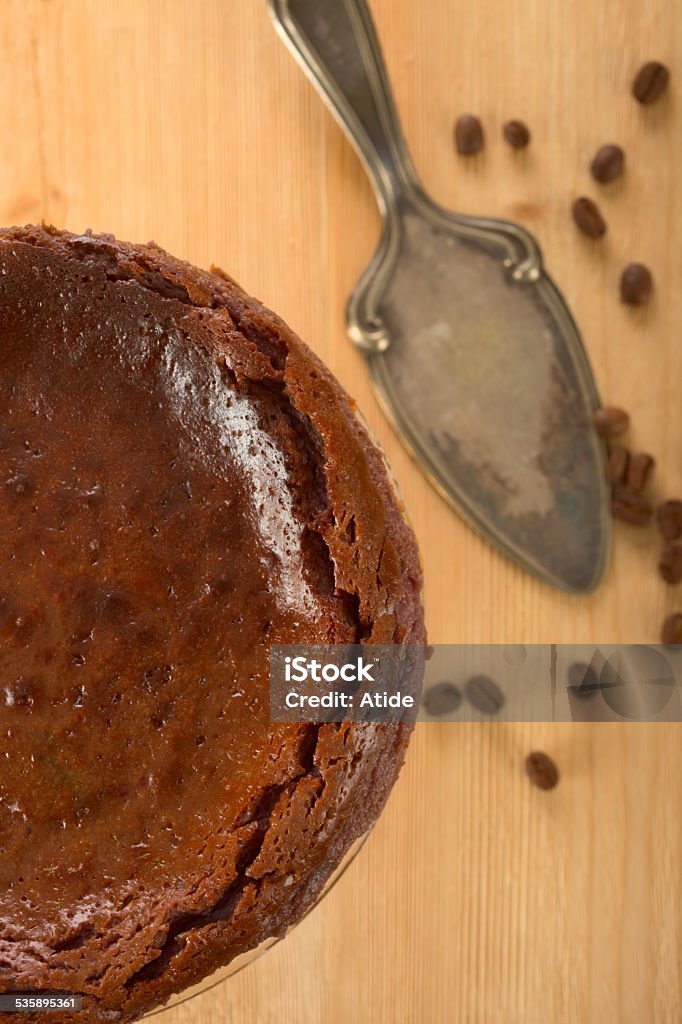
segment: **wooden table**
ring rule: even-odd
[[[201,266],[215,261],[288,319],[353,393],[395,468],[422,545],[430,636],[436,642],[656,641],[664,614],[682,606],[682,593],[658,579],[656,530],[618,526],[607,579],[591,598],[564,597],[524,575],[474,536],[439,499],[404,452],[376,406],[363,365],[343,334],[343,303],[377,242],[379,221],[370,189],[357,158],[270,26],[262,0],[0,0],[0,128],[0,222],[49,221],[78,231],[90,227],[142,242],[151,238]],[[401,780],[371,840],[332,894],[284,943],[220,988],[168,1013],[163,1024],[586,1024],[678,1024],[682,1017],[680,946],[682,755],[677,725],[419,726]],[[657,455],[656,490],[661,497],[682,493],[682,288],[682,131],[682,6],[679,0],[476,0],[372,0],[409,147],[426,186],[438,200],[462,211],[516,218],[535,232],[581,326],[604,399],[632,411],[632,443]],[[656,107],[641,109],[629,96],[629,84],[638,64],[655,56],[673,67],[673,93]],[[631,258],[652,266],[656,298],[645,312],[634,313],[617,301],[618,271]],[[598,144],[618,140],[627,151],[627,176],[609,188],[596,187],[585,170]],[[452,121],[464,110],[480,114],[488,136],[484,155],[466,162],[452,151]],[[570,220],[570,202],[579,194],[598,196],[611,230],[599,244],[581,237]],[[524,755],[533,747],[548,750],[559,764],[563,781],[551,795],[532,788],[523,774]],[[526,119],[534,136],[528,152],[514,154],[501,139],[501,124],[510,116]]]

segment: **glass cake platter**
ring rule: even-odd
[[[172,997],[162,1006],[148,1012],[142,1019],[146,1020],[175,1008],[181,1004],[202,994],[227,980],[252,963],[283,939],[272,935],[256,947],[238,956],[227,965],[208,976],[198,983]],[[371,828],[353,843],[338,866],[331,875],[317,899],[301,920],[305,920],[315,909],[345,873],[367,840],[371,832]]]

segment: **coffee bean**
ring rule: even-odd
[[[671,543],[664,548],[659,563],[659,571],[662,578],[667,582],[671,584],[676,584],[682,581],[682,545]]]
[[[602,216],[600,211],[596,204],[592,200],[587,197],[580,197],[574,201],[572,208],[573,217],[576,224],[581,231],[589,237],[595,239],[604,235],[607,229],[606,223]]]
[[[594,179],[601,183],[609,183],[618,177],[623,173],[625,164],[625,155],[623,150],[620,146],[613,144],[608,144],[601,147],[595,155],[590,166],[591,173]]]
[[[607,478],[611,484],[618,484],[623,483],[627,472],[629,459],[629,453],[628,449],[621,445],[615,445],[610,451],[607,466]]]
[[[649,301],[653,287],[653,281],[651,273],[645,265],[638,263],[630,263],[622,273],[620,283],[620,293],[621,299],[624,303],[636,305],[644,305]]]
[[[517,149],[525,148],[529,144],[531,137],[530,131],[524,122],[517,120],[509,120],[503,127],[503,136],[512,148]]]
[[[556,787],[559,781],[559,772],[557,767],[553,760],[545,753],[538,751],[533,751],[526,758],[525,764],[526,772],[531,782],[540,789],[547,791],[551,790]]]
[[[506,663],[514,667],[518,666],[525,662],[527,655],[527,651],[525,646],[521,644],[516,644],[514,645],[510,645],[503,648],[503,657]]]
[[[656,101],[666,91],[669,80],[669,69],[660,62],[653,61],[647,63],[640,68],[635,77],[632,87],[632,93],[639,103],[648,105]]]
[[[457,119],[455,127],[455,144],[458,153],[462,155],[475,155],[483,149],[484,145],[484,137],[482,125],[479,119],[472,115],[463,115]]]
[[[587,663],[581,662],[575,662],[570,665],[567,671],[567,675],[568,685],[573,695],[581,699],[589,699],[595,696],[600,688],[600,684],[599,679],[593,667]]]
[[[650,521],[653,511],[651,504],[641,496],[624,491],[618,491],[614,496],[612,502],[612,513],[614,517],[634,525],[645,525]]]
[[[638,494],[642,492],[646,485],[655,464],[654,458],[647,453],[633,453],[629,460],[626,478],[626,488],[630,493]]]
[[[682,644],[682,613],[673,613],[664,620],[661,636],[662,643],[671,645]]]
[[[629,425],[629,416],[625,411],[617,407],[602,407],[593,413],[593,422],[599,435],[605,438],[609,438],[617,436],[625,432]]]
[[[660,531],[664,539],[668,541],[673,541],[682,537],[682,500],[676,499],[670,499],[661,504],[657,510],[657,520]]]
[[[491,715],[495,714],[501,709],[505,702],[503,693],[494,681],[488,677],[481,675],[469,678],[464,687],[465,695],[473,707],[485,714]]]
[[[461,702],[461,694],[458,688],[453,684],[449,682],[442,682],[430,687],[426,692],[423,699],[423,703],[426,710],[429,714],[435,717],[447,714],[457,709]]]

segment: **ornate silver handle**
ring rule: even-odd
[[[412,192],[417,184],[417,178],[405,145],[391,94],[380,48],[366,0],[268,0],[268,6],[277,30],[319,90],[364,162],[374,186],[378,201],[383,213],[394,207],[401,194]]]

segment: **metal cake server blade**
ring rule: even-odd
[[[593,590],[602,577],[609,547],[610,521],[604,446],[592,426],[592,413],[601,404],[578,329],[560,293],[544,270],[539,247],[528,231],[511,222],[457,215],[436,204],[421,187],[404,143],[373,24],[365,0],[267,0],[275,25],[346,131],[370,175],[384,221],[379,247],[348,301],[347,332],[365,356],[375,389],[388,418],[437,489],[475,529],[528,571],[563,590],[581,594]]]

